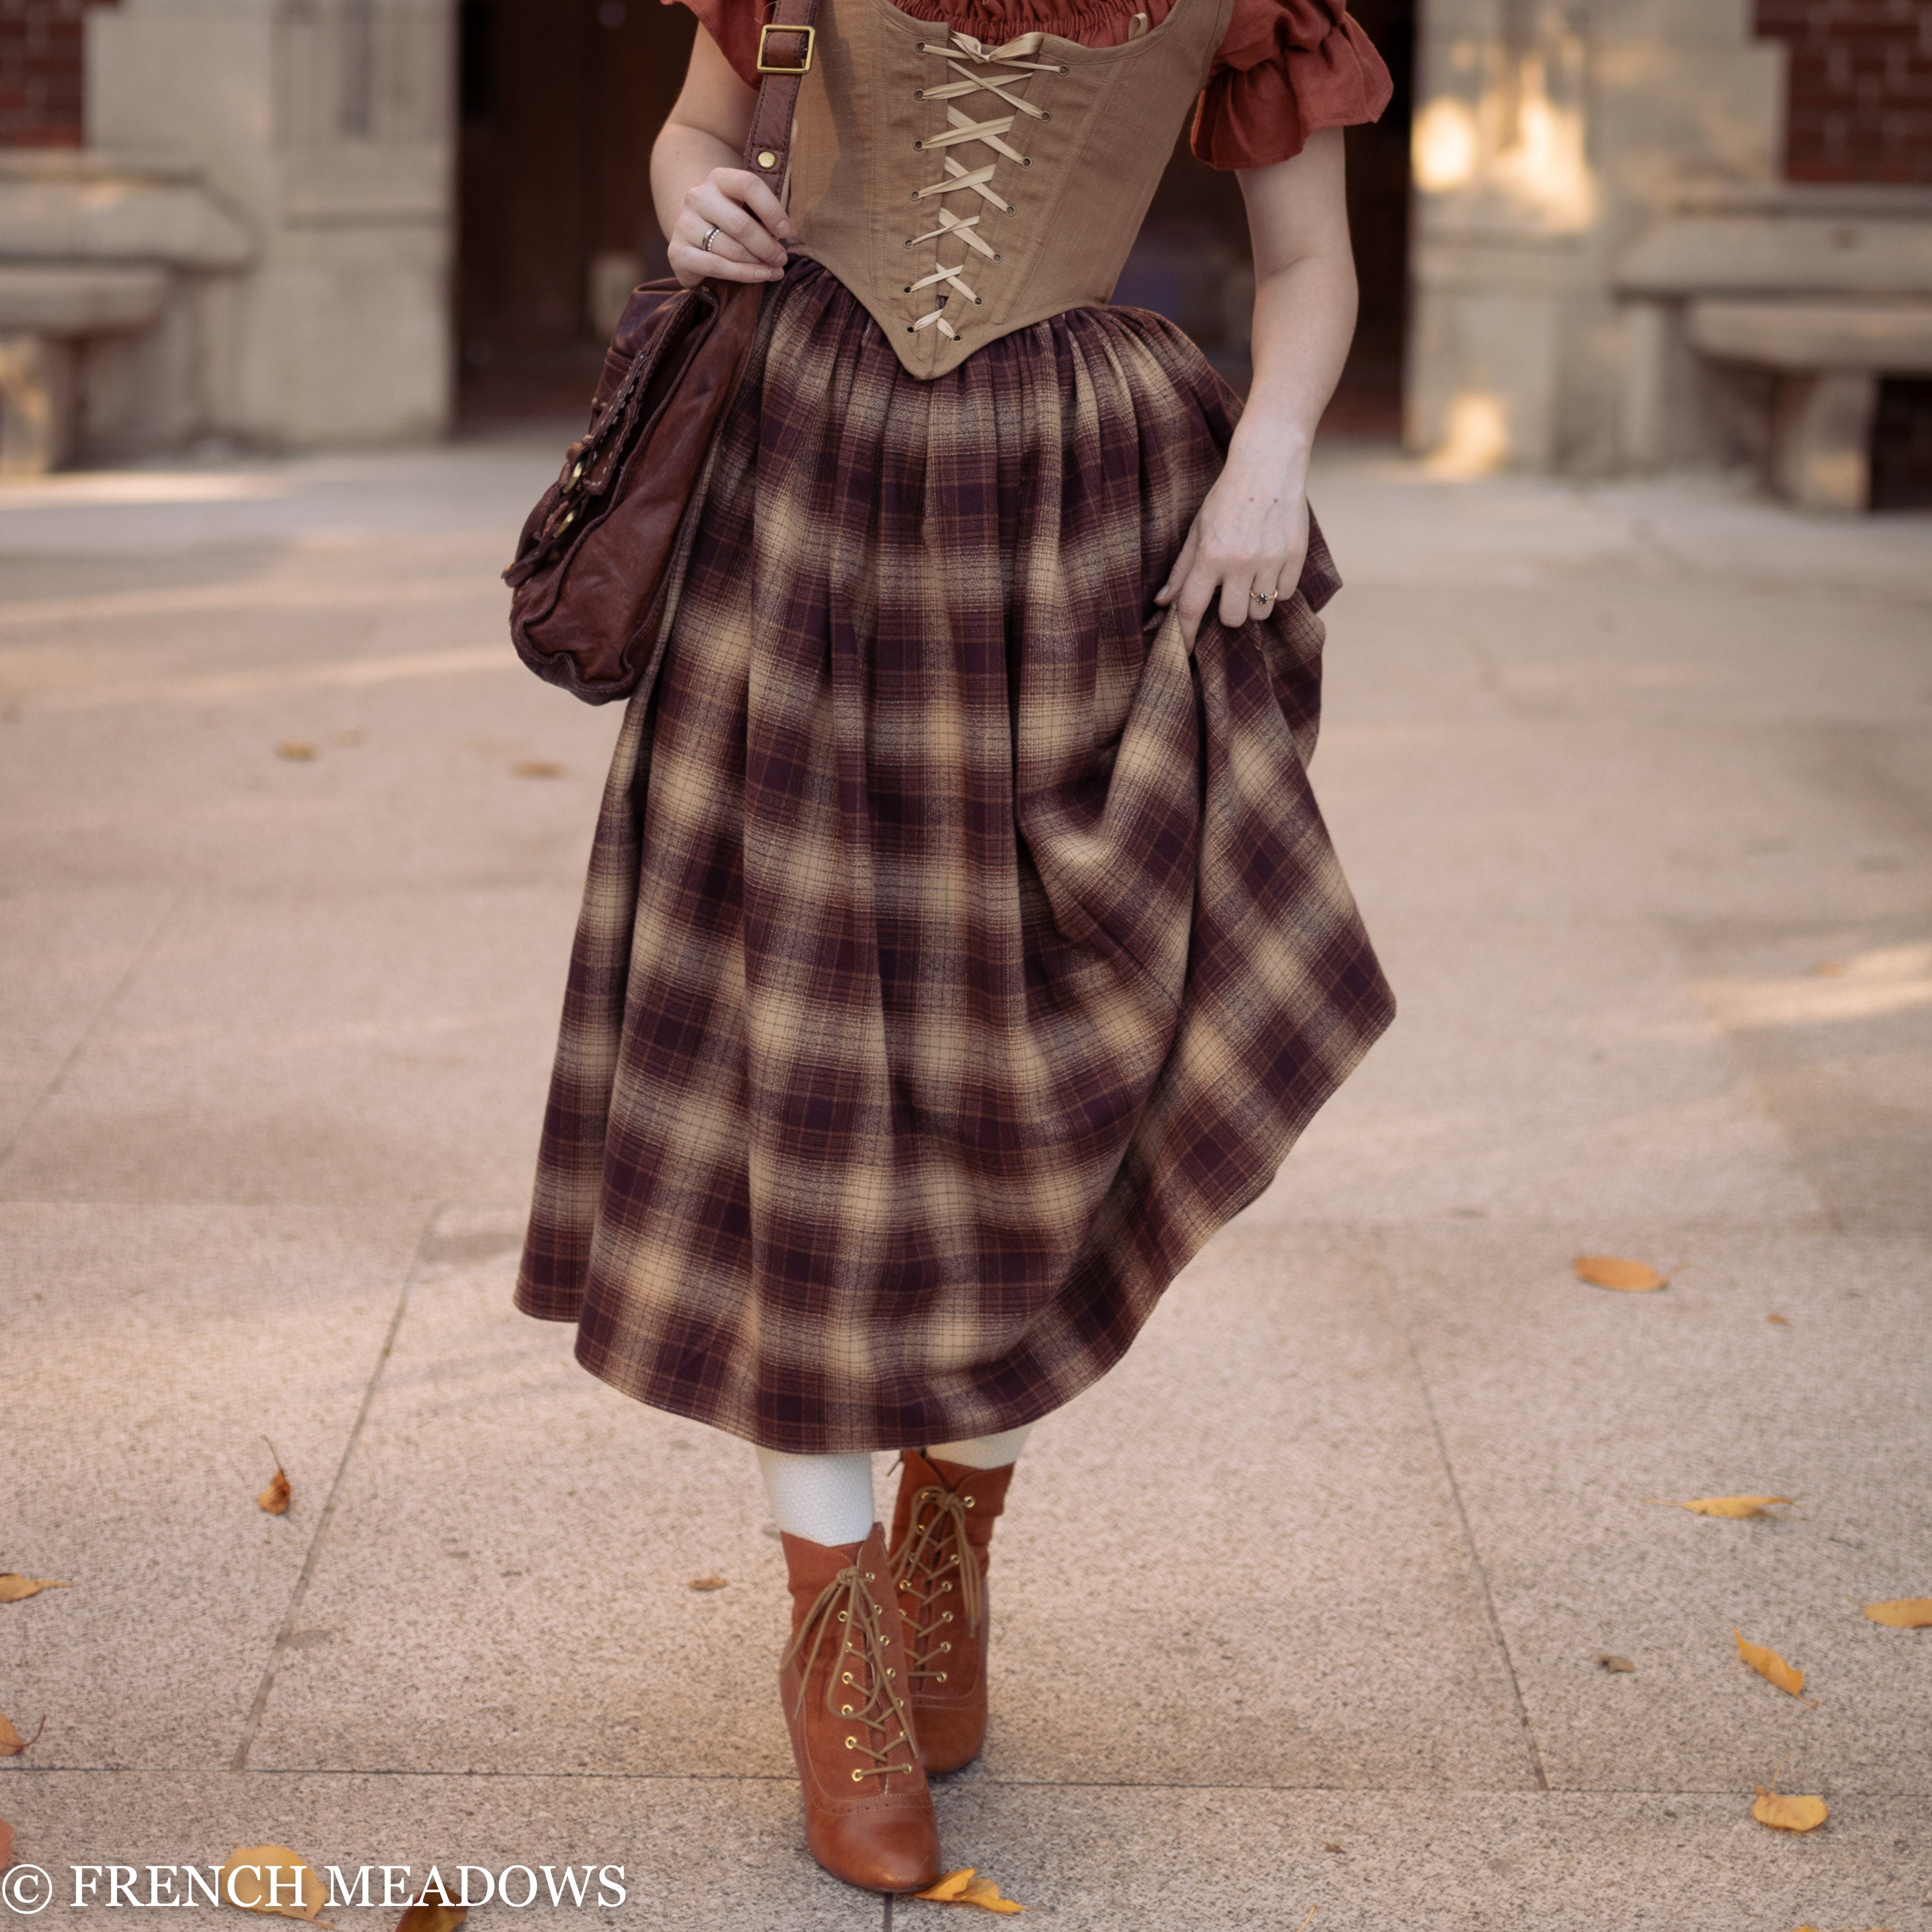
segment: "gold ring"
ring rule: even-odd
[[[708,228],[700,243],[700,252],[711,253],[712,243],[720,231],[720,225],[714,224]]]

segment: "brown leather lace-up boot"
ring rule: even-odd
[[[986,1471],[939,1460],[908,1450],[895,1510],[891,1544],[892,1574],[911,1651],[912,1710],[922,1762],[928,1773],[958,1770],[977,1756],[984,1743],[987,1720],[986,1658],[989,1622],[986,1580],[993,1525],[1002,1510],[1014,1465]]]
[[[782,1537],[793,1599],[793,1638],[781,1669],[781,1692],[801,1784],[808,1848],[821,1866],[849,1884],[877,1892],[899,1894],[933,1884],[941,1873],[936,1820],[916,1746],[908,1690],[910,1664],[898,1605],[892,1588],[883,1531],[876,1524],[864,1544],[824,1546],[786,1534]]]

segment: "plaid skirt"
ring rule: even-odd
[[[1126,308],[1078,309],[1001,339],[929,383],[905,374],[874,321],[829,272],[800,258],[766,295],[750,368],[712,452],[654,664],[628,707],[604,797],[571,969],[516,1304],[532,1316],[574,1322],[582,1365],[638,1400],[787,1452],[842,1453],[968,1438],[1029,1422],[1064,1403],[1122,1355],[1168,1282],[1214,1231],[1264,1189],[1299,1132],[1390,1020],[1394,1006],[1310,789],[1325,602],[1339,584],[1318,532],[1298,592],[1265,622],[1202,624],[1193,652],[1153,601],[1221,464],[1240,404],[1190,341],[1163,319]]]

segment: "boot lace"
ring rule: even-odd
[[[984,1612],[985,1587],[980,1563],[967,1535],[968,1512],[975,1499],[944,1486],[928,1485],[916,1490],[911,1500],[908,1531],[897,1558],[897,1588],[916,1605],[908,1628],[914,1687],[923,1680],[946,1683],[952,1644],[948,1632],[956,1622],[956,1604],[969,1632],[977,1633]]]
[[[991,184],[1000,158],[1028,168],[1032,160],[1004,140],[1024,116],[1042,123],[1052,118],[1049,112],[1010,90],[1010,85],[1035,72],[1065,75],[1070,70],[1062,63],[1034,60],[1046,37],[1036,31],[989,49],[975,37],[954,30],[948,40],[920,42],[920,53],[944,57],[956,80],[914,92],[917,100],[946,103],[946,125],[944,130],[914,142],[916,152],[940,153],[944,178],[911,192],[914,203],[934,202],[934,228],[905,240],[906,249],[934,242],[935,268],[904,286],[909,296],[937,288],[933,308],[906,325],[908,334],[932,327],[952,340],[962,337],[943,313],[953,292],[976,308],[984,299],[964,278],[968,260],[950,266],[938,258],[950,242],[976,253],[988,262],[999,263],[1004,258],[977,231],[983,210],[962,218],[944,204],[946,196],[970,194],[1003,214],[1017,214],[1017,207]],[[983,92],[1012,111],[977,120],[954,103]],[[976,143],[996,158],[969,170],[950,150]]]
[[[782,1668],[803,1660],[794,1716],[802,1714],[814,1671],[833,1631],[843,1630],[825,1673],[824,1708],[830,1715],[853,1724],[844,1739],[845,1749],[871,1762],[852,1771],[855,1784],[877,1776],[886,1790],[890,1774],[915,1771],[912,1725],[897,1666],[888,1662],[890,1645],[885,1628],[885,1612],[868,1586],[877,1579],[855,1564],[840,1571],[815,1599],[784,1655]],[[914,1762],[890,1761],[902,1748]]]

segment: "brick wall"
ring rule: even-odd
[[[112,0],[0,0],[0,146],[78,146],[82,137],[82,16],[88,5],[112,3]]]
[[[1792,50],[1785,172],[1793,181],[1932,184],[1932,0],[1756,0],[1757,32],[1786,41]]]

